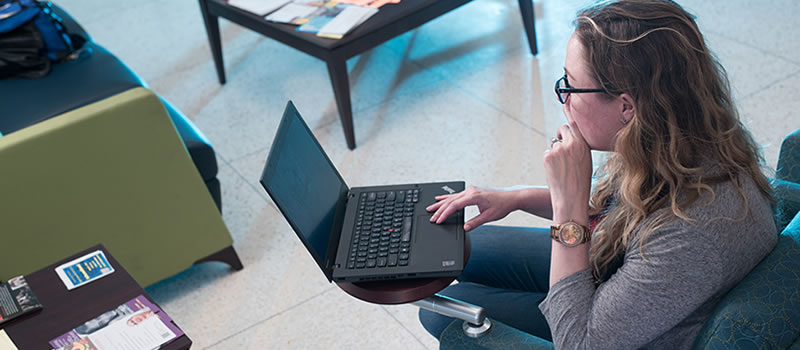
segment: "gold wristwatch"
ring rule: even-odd
[[[591,238],[591,233],[589,228],[573,221],[569,221],[558,225],[551,226],[550,233],[551,238],[563,244],[568,247],[573,247],[588,242]]]

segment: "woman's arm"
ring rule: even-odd
[[[516,202],[517,209],[522,210],[536,216],[550,220],[553,218],[551,202],[549,189],[545,186],[516,186],[503,189],[512,192]]]

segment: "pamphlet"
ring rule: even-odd
[[[299,25],[297,30],[303,32],[314,33],[321,37],[339,39],[379,11],[377,8],[363,6],[343,4],[337,1],[318,1],[297,0],[289,3],[264,18],[269,21],[280,23]]]
[[[101,249],[80,257],[57,267],[55,271],[69,291],[76,288],[108,275],[114,272],[114,268],[109,263]]]
[[[77,348],[89,350],[146,350],[157,349],[162,345],[170,342],[184,334],[172,321],[168,315],[142,295],[139,296],[125,303],[90,320],[57,338],[50,340],[49,344],[55,349],[64,350]]]
[[[228,3],[233,6],[237,7],[249,12],[262,16],[272,12],[290,2],[292,0],[228,0]]]
[[[295,3],[290,3],[274,12],[265,18],[266,20],[274,22],[299,25],[307,22],[319,8],[318,6],[312,6]]]
[[[401,2],[401,0],[338,0],[339,3],[356,5],[359,6],[366,6],[374,8],[379,8],[389,3],[396,4]]]
[[[12,319],[31,312],[41,309],[42,305],[29,286],[23,276],[18,276],[5,283],[0,283],[0,325]]]
[[[317,35],[328,38],[339,39],[373,15],[378,12],[378,9],[370,7],[356,6],[347,6],[344,10],[322,27],[318,31]]]
[[[0,350],[19,350],[4,330],[0,329]]]

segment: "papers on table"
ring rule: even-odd
[[[378,12],[377,8],[358,6],[348,6],[329,22],[319,29],[317,35],[323,37],[336,39],[340,39],[347,33],[373,15]]]
[[[274,11],[279,8],[290,2],[292,0],[229,0],[228,3],[233,6],[237,7],[252,13],[262,16]]]
[[[384,5],[390,3],[397,4],[395,3],[400,3],[401,0],[338,0],[339,3],[356,5],[361,6],[367,6],[375,8],[379,8]]]
[[[18,349],[10,338],[6,333],[4,330],[0,329],[0,350],[18,350]]]
[[[336,1],[321,1],[295,0],[278,9],[265,17],[268,21],[298,25],[297,31],[314,33],[321,37],[339,39],[373,15],[378,12],[378,8],[343,4]]]
[[[265,17],[266,20],[274,22],[292,24],[304,24],[311,17],[313,13],[320,8],[316,6],[312,6],[296,3],[289,3],[280,8],[280,9]]]

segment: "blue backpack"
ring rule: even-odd
[[[72,59],[77,47],[82,46],[86,40],[76,35],[70,35],[64,27],[61,18],[54,13],[50,2],[40,2],[36,0],[0,0],[0,78],[22,77],[37,78],[45,76],[50,70],[51,63]]]

